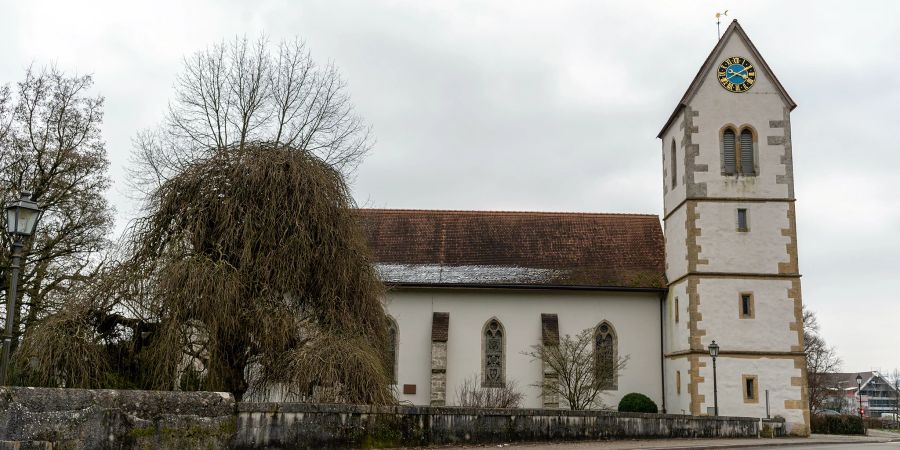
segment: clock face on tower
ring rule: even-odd
[[[754,66],[745,58],[738,56],[727,58],[718,66],[717,77],[720,84],[727,90],[731,92],[738,93],[744,92],[750,89],[755,82],[756,74]]]

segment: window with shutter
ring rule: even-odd
[[[736,170],[736,149],[735,134],[732,129],[726,129],[723,134],[723,170],[724,174],[731,175],[735,174]]]
[[[752,132],[746,129],[741,132],[740,139],[740,159],[741,175],[755,175],[755,170]]]

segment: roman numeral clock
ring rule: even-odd
[[[750,89],[755,82],[756,74],[754,66],[745,58],[738,56],[727,58],[718,66],[718,78],[719,82],[726,90],[736,93],[744,92]]]

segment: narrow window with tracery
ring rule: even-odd
[[[603,389],[608,389],[613,390],[617,389],[617,340],[615,332],[612,325],[605,321],[598,325],[595,331],[595,346],[594,350],[595,360],[595,381],[600,384]]]
[[[388,315],[387,319],[388,323],[388,344],[387,355],[388,373],[390,374],[393,385],[398,383],[398,361],[397,357],[398,353],[398,329],[396,321]]]
[[[483,387],[503,387],[505,383],[505,363],[504,359],[505,341],[505,333],[502,324],[496,319],[492,319],[485,325],[483,337]]]

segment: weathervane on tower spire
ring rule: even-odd
[[[720,26],[720,17],[723,16],[727,16],[728,10],[726,10],[722,13],[716,12],[715,17],[717,21],[716,23],[717,25],[717,34],[719,39],[721,39]]]

